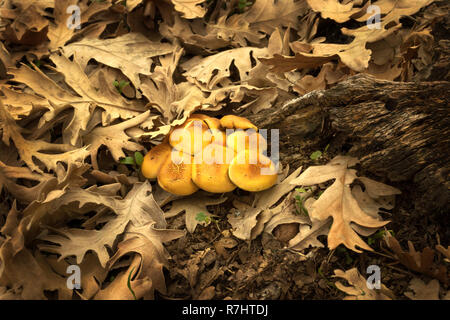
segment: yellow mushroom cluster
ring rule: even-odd
[[[247,119],[232,115],[227,115],[219,119],[200,114],[193,114],[181,125],[174,127],[162,143],[152,148],[145,156],[141,168],[143,176],[149,179],[157,179],[159,185],[168,192],[178,195],[189,195],[200,189],[215,193],[221,193],[233,191],[237,187],[252,192],[261,191],[273,186],[277,180],[277,168],[270,158],[262,154],[267,148],[267,142],[263,136],[257,132],[258,128]]]

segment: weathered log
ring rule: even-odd
[[[282,162],[295,163],[297,154],[292,146],[302,141],[313,138],[329,141],[331,146],[337,151],[343,146],[348,150],[348,154],[360,158],[362,169],[388,182],[399,183],[407,183],[410,187],[411,197],[420,211],[445,210],[450,198],[449,164],[450,154],[450,115],[449,102],[450,82],[445,81],[425,82],[396,82],[379,80],[364,74],[359,74],[327,90],[315,91],[290,101],[279,107],[265,110],[253,115],[245,115],[260,128],[280,128],[280,153]]]

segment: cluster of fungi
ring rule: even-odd
[[[220,119],[201,114],[193,114],[181,125],[174,127],[165,138],[162,143],[154,147],[145,155],[141,170],[144,177],[152,180],[157,179],[159,185],[165,190],[173,194],[186,196],[192,194],[200,189],[214,193],[221,193],[230,192],[237,188],[253,192],[261,191],[271,187],[277,182],[277,167],[272,160],[263,154],[267,149],[267,141],[258,131],[257,127],[245,118],[232,115],[225,116]]]

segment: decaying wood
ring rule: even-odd
[[[426,211],[435,210],[445,210],[450,198],[449,164],[450,152],[449,144],[450,138],[450,82],[445,81],[423,82],[395,82],[379,80],[367,75],[359,74],[327,90],[315,91],[290,101],[278,108],[268,109],[248,117],[260,128],[280,128],[280,154],[291,163],[296,161],[295,149],[289,147],[303,140],[314,138],[327,139],[335,150],[347,151],[350,155],[359,157],[363,169],[390,182],[406,183],[409,187],[417,209]]]

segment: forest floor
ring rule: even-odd
[[[372,185],[386,193],[369,201],[370,186],[364,182],[346,184],[350,195],[339,195],[360,205],[368,225],[352,223],[359,217],[356,213],[333,215],[334,226],[327,225],[312,204],[305,205],[296,196],[300,186],[317,186],[314,202],[331,189],[330,179],[263,194],[273,200],[252,221],[248,216],[262,195],[237,189],[224,195],[199,193],[185,197],[171,197],[155,183],[143,178],[138,158],[160,143],[171,127],[184,122],[194,112],[220,116],[244,110],[254,114],[271,107],[287,96],[292,99],[316,90],[326,90],[361,72],[387,81],[449,81],[449,52],[442,51],[450,40],[450,15],[447,1],[372,1],[381,11],[381,30],[367,29],[367,1],[336,1],[341,12],[322,0],[2,1],[0,50],[0,299],[450,299],[448,268],[450,262],[448,208],[424,214],[415,208],[411,181],[397,183],[355,167]],[[347,147],[328,146],[319,136],[289,142],[296,154],[295,166],[290,166],[275,188],[302,167],[295,180],[304,182],[311,168],[323,170],[344,160],[344,177],[353,176]],[[81,267],[81,291],[66,288],[67,266]],[[69,2],[81,11],[81,29],[67,28]],[[367,267],[379,266],[382,289],[368,290],[365,280],[373,274]],[[376,207],[363,208],[364,200],[353,198],[355,185],[364,185],[365,199]],[[303,234],[316,223],[326,227],[312,236]],[[197,208],[205,208],[208,220],[199,221]],[[330,231],[343,224],[347,233],[337,234]],[[287,222],[273,222],[286,212]],[[387,198],[395,195],[395,205],[389,207]],[[305,217],[298,214],[299,209],[309,208]],[[383,228],[374,222],[389,221]]]

